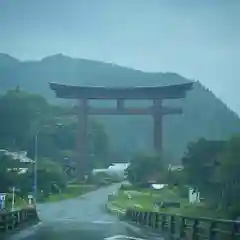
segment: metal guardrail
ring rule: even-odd
[[[3,233],[5,233],[11,230],[17,229],[23,227],[21,226],[29,225],[33,224],[39,221],[39,219],[37,213],[36,208],[32,207],[29,207],[29,208],[11,211],[9,212],[0,212],[0,234]]]
[[[166,213],[149,212],[139,211],[128,209],[126,212],[125,217],[126,219],[136,223],[150,228],[158,232],[164,236],[168,239],[172,239],[201,240],[236,240],[240,239],[240,223],[235,221],[227,220],[204,218],[196,218],[177,215],[165,214]]]

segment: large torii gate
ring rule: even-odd
[[[81,163],[81,168],[84,169],[84,166],[87,160],[87,131],[88,115],[149,115],[153,117],[154,127],[154,148],[157,153],[160,153],[162,148],[163,122],[163,116],[171,114],[181,114],[183,109],[176,107],[168,107],[163,105],[163,99],[176,99],[185,98],[186,92],[192,88],[193,82],[183,84],[166,86],[144,87],[140,86],[134,87],[101,87],[79,86],[73,86],[54,83],[50,83],[50,88],[55,91],[55,93],[58,98],[73,99],[77,99],[79,103],[77,111],[79,122],[79,132],[77,146],[78,157]],[[89,106],[88,101],[91,100],[116,100],[116,108],[98,108]],[[124,106],[125,100],[152,100],[153,102],[152,106],[144,108],[132,108]]]

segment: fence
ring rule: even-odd
[[[0,212],[0,234],[8,232],[8,231],[20,228],[26,225],[30,225],[35,223],[39,221],[37,213],[35,208],[33,207],[29,207],[29,208],[17,210],[9,212]]]
[[[226,220],[203,218],[197,218],[174,215],[162,213],[152,212],[147,212],[137,211],[129,209],[127,210],[125,215],[126,219],[134,222],[141,225],[151,228],[151,229],[160,233],[167,239],[175,239],[198,240],[240,240],[240,224],[234,221]]]

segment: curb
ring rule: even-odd
[[[114,206],[112,206],[114,205],[110,203],[106,203],[105,206],[106,211],[117,216],[117,217],[121,218],[125,216],[126,210],[118,208]]]
[[[23,209],[16,210],[6,213],[2,213],[1,220],[0,239],[4,239],[13,235],[21,230],[37,225],[40,221],[36,208],[32,206],[28,206],[27,208]]]
[[[105,208],[108,213],[116,215],[121,221],[122,219],[122,223],[124,223],[126,227],[130,229],[134,232],[140,236],[144,236],[144,238],[149,239],[163,240],[164,239],[160,234],[160,233],[153,229],[149,227],[143,226],[134,222],[130,221],[126,219],[126,211],[127,210],[118,208],[109,202],[105,204]]]

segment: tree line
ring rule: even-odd
[[[185,152],[181,160],[182,167],[182,171],[169,171],[167,161],[158,155],[150,154],[139,154],[133,158],[130,165],[127,170],[128,180],[135,185],[142,186],[148,182],[153,180],[158,182],[167,184],[171,186],[175,186],[185,191],[189,186],[199,192],[202,200],[206,208],[221,212],[227,217],[234,219],[240,215],[240,177],[239,173],[240,165],[240,135],[236,135],[228,140],[222,141],[217,141],[207,140],[202,138],[197,141],[189,143]],[[187,190],[185,194],[186,198],[188,195]]]
[[[200,192],[201,195],[208,206],[214,209],[225,212],[229,217],[234,218],[240,215],[240,177],[239,173],[240,165],[240,135],[236,135],[226,141],[211,141],[204,139],[200,139],[199,141],[189,144],[185,156],[181,159],[184,167],[183,175],[185,183],[191,186]]]
[[[69,115],[71,109],[67,107],[56,106],[48,103],[45,98],[39,95],[26,92],[19,89],[19,87],[14,90],[9,91],[0,97],[0,149],[6,149],[10,151],[26,151],[29,158],[34,159],[36,140],[36,134],[38,140],[37,144],[38,154],[38,177],[39,184],[42,188],[49,189],[52,182],[56,182],[63,187],[68,180],[75,177],[76,173],[74,170],[75,160],[75,153],[78,124],[76,117]],[[89,122],[88,136],[89,156],[88,166],[90,170],[95,167],[105,167],[109,165],[109,140],[103,125],[91,118]],[[28,174],[20,175],[15,172],[10,173],[6,171],[12,163],[10,159],[5,158],[0,160],[1,170],[0,190],[5,190],[12,185],[17,184],[26,191],[31,191],[30,186],[33,180],[33,165],[29,166],[29,170]],[[17,160],[14,164],[17,166]]]

